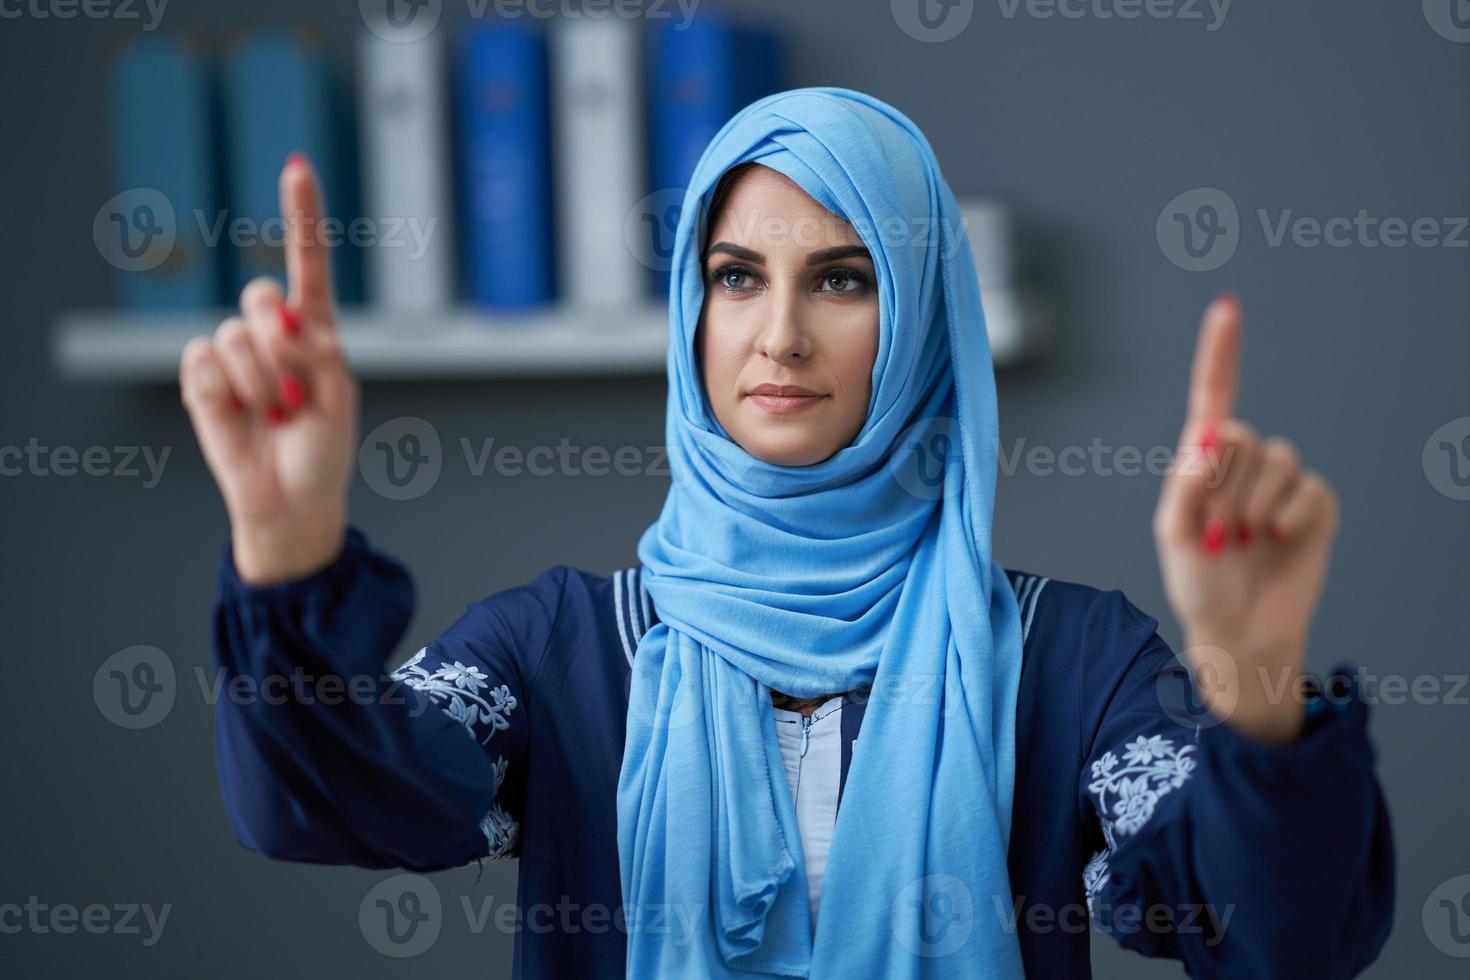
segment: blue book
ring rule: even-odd
[[[678,204],[700,157],[716,133],[734,114],[754,100],[787,88],[786,43],[774,27],[738,21],[711,11],[681,27],[673,20],[651,21],[647,65],[650,173],[652,213],[643,215],[653,257],[670,258],[679,211]],[[666,296],[670,281],[667,265],[655,265],[656,295]]]
[[[249,37],[227,53],[224,74],[225,138],[229,190],[227,222],[220,230],[230,260],[229,280],[233,292],[258,275],[285,276],[278,185],[281,170],[289,154],[299,150],[308,155],[318,173],[324,196],[323,239],[331,243],[335,294],[339,303],[361,302],[361,250],[353,241],[376,233],[372,227],[351,228],[357,213],[357,186],[349,101],[332,79],[320,52],[290,33],[274,32]],[[228,222],[239,222],[240,232],[232,232]]]
[[[466,301],[494,309],[515,310],[551,303],[556,297],[554,222],[553,216],[548,47],[545,33],[532,25],[487,23],[466,29],[455,38],[453,62],[453,110],[456,145],[458,220],[461,244],[461,280]]]
[[[118,284],[121,306],[140,311],[177,311],[212,307],[220,302],[220,249],[208,248],[197,216],[213,214],[219,207],[212,149],[212,82],[206,57],[184,40],[163,36],[144,35],[120,51],[111,73],[115,195],[97,216],[93,234],[105,258],[119,270]]]

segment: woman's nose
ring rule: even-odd
[[[767,358],[776,362],[785,362],[809,358],[811,351],[811,341],[791,298],[771,297],[777,301],[768,305],[769,318],[763,323],[756,342],[757,349]]]

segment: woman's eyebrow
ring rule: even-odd
[[[835,260],[852,257],[862,258],[871,261],[871,257],[867,248],[861,245],[845,245],[826,249],[811,253],[808,257],[806,265],[811,266]]]
[[[736,258],[758,264],[764,264],[766,260],[764,255],[753,250],[732,243],[721,241],[708,247],[703,255],[705,260],[718,252],[724,252]]]
[[[872,260],[868,249],[862,245],[843,245],[817,251],[810,254],[805,265],[812,266],[839,259],[851,257],[857,257]],[[767,259],[764,255],[751,249],[728,242],[722,241],[709,246],[704,255],[705,260],[717,252],[722,252],[743,260],[758,264],[764,264]]]

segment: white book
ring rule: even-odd
[[[981,298],[991,350],[992,364],[998,367],[1011,364],[1021,359],[1027,348],[1026,329],[1027,325],[1026,312],[1023,302],[1023,296],[1011,284],[982,287]]]
[[[1009,286],[1015,281],[1017,268],[1015,249],[1014,222],[1011,210],[1001,202],[985,198],[965,198],[959,200],[961,217],[967,232],[981,289],[990,286]]]
[[[1020,280],[1015,216],[1011,208],[1003,202],[989,198],[969,197],[958,201],[979,284],[993,364],[998,367],[1012,365],[1041,353],[1050,345],[1054,326],[1049,306],[1034,290]]]
[[[631,213],[646,193],[643,154],[644,122],[641,109],[640,38],[636,20],[612,17],[597,19],[578,17],[555,22],[550,33],[551,74],[559,289],[565,302],[576,306],[629,308],[646,302],[651,281],[650,269],[639,260],[625,232]]]
[[[385,308],[413,312],[436,311],[454,304],[454,258],[450,184],[445,62],[437,31],[412,41],[389,40],[391,32],[380,33],[365,30],[359,48],[364,217],[371,220],[370,244],[366,245],[367,294],[370,301]]]

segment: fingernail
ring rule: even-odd
[[[1239,301],[1236,295],[1232,292],[1227,291],[1223,293],[1218,297],[1217,301],[1233,306],[1239,306]]]
[[[284,412],[279,405],[271,405],[266,411],[265,416],[268,422],[274,425],[278,425],[284,422],[285,418]]]
[[[1239,543],[1243,545],[1248,544],[1252,537],[1252,533],[1249,527],[1242,524],[1238,530],[1237,537]]]
[[[291,153],[286,159],[285,166],[289,168],[296,165],[305,163],[307,158],[304,152],[298,150]]]
[[[1216,422],[1212,419],[1206,421],[1203,425],[1199,439],[1200,448],[1204,450],[1209,450],[1215,447],[1218,436]]]
[[[306,399],[305,388],[300,379],[290,375],[283,375],[280,382],[280,394],[287,407],[294,411],[301,408],[305,403]]]
[[[1218,517],[1212,517],[1207,520],[1204,530],[1203,541],[1204,550],[1211,555],[1218,554],[1224,547],[1226,534],[1223,520]]]
[[[301,323],[298,315],[288,304],[282,304],[280,308],[280,316],[283,332],[288,336],[294,337],[299,336],[301,329]]]

